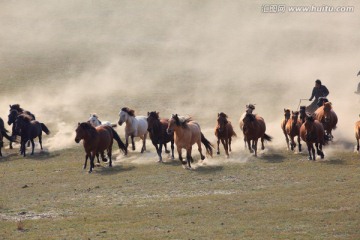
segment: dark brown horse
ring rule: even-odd
[[[220,140],[223,145],[226,153],[226,156],[229,157],[229,152],[231,152],[231,145],[232,137],[236,137],[237,136],[233,129],[231,122],[227,120],[228,116],[225,113],[221,112],[222,113],[218,113],[217,125],[215,129],[215,135],[217,138],[217,154],[220,154],[219,146],[220,144]]]
[[[42,132],[44,131],[47,135],[51,133],[50,132],[46,126],[44,124],[32,119],[31,117],[25,114],[21,114],[17,116],[15,123],[15,129],[17,133],[21,136],[21,145],[20,150],[24,157],[26,156],[26,148],[25,143],[29,141],[31,142],[32,146],[32,151],[31,155],[35,154],[34,153],[35,144],[34,142],[34,138],[38,137],[41,149],[42,150],[43,149],[42,144]]]
[[[290,110],[291,109],[285,109],[284,107],[284,118],[281,123],[281,128],[285,136],[286,141],[287,145],[287,149],[289,150],[289,139],[285,128],[287,123],[290,118],[291,115]]]
[[[83,139],[83,145],[86,153],[85,158],[84,169],[86,169],[87,163],[88,158],[90,158],[90,168],[89,173],[91,173],[94,167],[94,159],[98,154],[102,154],[106,149],[109,161],[109,167],[113,166],[112,165],[112,161],[111,156],[112,156],[112,152],[113,138],[118,142],[119,149],[125,152],[127,151],[125,146],[116,132],[112,127],[102,125],[95,128],[91,124],[87,122],[82,123],[78,123],[78,128],[77,126],[76,133],[75,142],[78,143]]]
[[[155,111],[152,112],[148,112],[147,123],[148,121],[148,130],[150,137],[151,140],[156,149],[157,153],[159,157],[159,162],[162,162],[162,150],[163,144],[165,147],[165,153],[170,153],[167,149],[167,143],[171,141],[171,154],[171,158],[174,159],[174,133],[168,134],[166,131],[167,128],[169,123],[169,119],[165,118],[161,118],[159,117],[159,113]]]
[[[332,130],[335,130],[338,120],[336,113],[333,111],[332,104],[329,102],[325,102],[322,106],[317,109],[314,114],[316,120],[317,120],[322,123],[325,131],[325,135],[329,141],[333,139]]]
[[[307,114],[306,113],[306,106],[300,106],[299,114],[299,118],[302,124],[306,121]]]
[[[264,140],[271,141],[273,137],[271,137],[265,133],[266,129],[266,127],[264,119],[258,115],[251,114],[247,113],[249,114],[246,114],[243,120],[244,125],[243,126],[243,131],[245,138],[247,141],[248,146],[250,153],[251,153],[255,152],[255,156],[257,156],[257,146],[258,140],[260,137],[262,145],[261,149],[263,150],[265,149],[264,144]]]
[[[32,120],[36,120],[35,117],[35,115],[30,112],[25,110],[22,108],[21,108],[19,104],[12,104],[14,105],[9,105],[10,107],[8,118],[8,125],[12,125],[12,141],[11,140],[10,143],[10,149],[12,149],[12,142],[16,140],[16,136],[19,135],[16,131],[15,126],[15,121],[18,115],[23,114],[25,114],[29,116]]]
[[[324,158],[324,154],[322,150],[322,146],[326,144],[323,125],[317,120],[312,116],[308,115],[310,116],[307,116],[306,121],[301,125],[300,130],[300,135],[302,140],[307,144],[309,155],[308,159],[310,160],[314,160],[316,159],[315,152],[314,144],[315,144],[317,152],[317,153],[321,158],[322,159]]]
[[[187,163],[183,161],[182,154],[182,148],[186,149],[186,158],[189,170],[191,167],[191,162],[193,162],[193,159],[191,155],[192,149],[192,145],[197,144],[198,146],[198,150],[200,154],[201,160],[205,160],[205,157],[202,153],[201,143],[203,143],[205,147],[208,154],[212,157],[212,146],[210,142],[206,139],[201,131],[200,125],[196,122],[189,118],[180,117],[176,114],[173,114],[171,120],[170,118],[167,130],[168,134],[174,133],[174,140],[176,144],[178,153],[179,155],[179,159],[185,168]]]
[[[300,135],[300,128],[302,124],[300,120],[299,119],[299,112],[297,111],[292,111],[291,118],[288,120],[286,125],[285,128],[287,136],[289,136],[291,142],[290,145],[292,151],[294,151],[295,146],[296,148],[296,142],[295,144],[294,138],[297,137],[298,147],[299,152],[303,151],[302,150],[301,148]]]
[[[4,137],[10,141],[11,142],[14,140],[7,134],[8,132],[9,131],[5,129],[4,122],[2,118],[0,118],[0,156],[2,156],[1,148],[3,147],[3,137]]]

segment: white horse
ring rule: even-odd
[[[132,145],[132,150],[135,150],[134,137],[140,137],[143,141],[141,152],[142,154],[146,149],[146,141],[148,126],[147,117],[145,116],[135,116],[135,111],[126,107],[125,107],[123,108],[122,108],[119,114],[120,118],[118,122],[120,126],[124,123],[126,123],[125,130],[125,137],[126,141],[125,145],[127,149],[128,145],[128,140],[129,136],[131,137]]]
[[[246,109],[245,111],[240,118],[239,123],[239,125],[242,132],[243,130],[244,123],[243,120],[245,118],[246,114],[252,114],[252,113],[255,108],[255,104],[248,104],[246,105]],[[245,149],[247,144],[246,143],[245,135],[244,137]]]
[[[110,123],[112,122],[106,121],[100,121],[96,113],[92,113],[91,115],[90,113],[90,119],[89,117],[88,122],[94,127],[101,126],[99,125],[104,125],[112,127],[116,127],[118,125],[114,124]]]

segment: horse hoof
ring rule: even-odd
[[[89,170],[88,174],[89,172],[89,174],[92,173],[92,170]]]
[[[174,155],[173,157],[172,155],[171,160],[175,160]]]
[[[226,155],[226,158],[229,159],[231,157],[228,155]]]
[[[169,150],[165,150],[165,153],[169,154],[171,152]]]
[[[205,158],[205,156],[201,156],[201,160],[204,160]],[[193,160],[192,161],[193,163]]]
[[[220,152],[218,150],[217,155],[220,155]]]

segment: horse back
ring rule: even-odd
[[[147,132],[148,126],[147,117],[143,116],[138,116],[134,118],[136,119],[138,123],[137,124],[137,130],[138,136],[142,136],[146,134]]]
[[[111,127],[106,125],[100,125],[95,128],[97,132],[98,137],[97,150],[99,151],[103,151],[107,149],[111,146],[112,146],[113,140],[113,135]]]

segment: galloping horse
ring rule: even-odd
[[[169,119],[161,118],[160,120],[159,113],[155,111],[152,112],[148,112],[148,116],[147,120],[148,124],[148,130],[150,138],[152,142],[156,149],[157,153],[159,157],[159,162],[162,162],[162,147],[164,144],[165,148],[165,153],[170,153],[167,149],[166,143],[171,142],[171,153],[171,158],[174,159],[174,135],[173,133],[169,134],[167,134],[166,130],[168,126],[169,122]]]
[[[32,145],[32,151],[31,155],[35,154],[34,153],[35,144],[34,142],[34,138],[38,137],[41,149],[42,150],[43,149],[42,144],[42,131],[44,131],[49,136],[50,132],[46,126],[44,124],[32,119],[31,117],[26,114],[21,114],[17,116],[15,123],[15,128],[16,132],[20,134],[21,138],[21,145],[20,150],[24,157],[26,156],[26,149],[25,142],[30,141]]]
[[[263,150],[265,149],[264,144],[264,140],[271,141],[273,137],[271,137],[265,133],[266,129],[266,127],[264,119],[258,115],[254,115],[249,113],[247,113],[244,118],[243,120],[244,124],[243,128],[243,132],[248,144],[248,148],[250,152],[251,153],[255,152],[255,156],[257,156],[257,145],[259,137],[261,139],[262,147],[261,149]]]
[[[317,120],[322,123],[325,131],[325,136],[329,139],[327,140],[331,140],[333,139],[332,130],[335,130],[338,120],[336,113],[334,112],[332,108],[332,104],[329,102],[325,102],[322,106],[317,109],[314,114],[316,120]]]
[[[226,153],[226,156],[229,157],[229,152],[231,152],[231,146],[232,136],[236,137],[237,136],[233,129],[231,122],[227,120],[228,116],[225,113],[221,112],[222,113],[218,113],[217,125],[215,129],[215,135],[217,138],[217,154],[220,154],[219,146],[220,144],[220,140],[223,145]]]
[[[285,109],[284,107],[284,117],[286,117],[282,120],[281,124],[281,128],[285,136],[286,141],[287,145],[287,149],[289,150],[289,139],[285,128],[287,123],[290,118],[291,112],[290,114],[290,109]]]
[[[3,137],[4,137],[10,141],[11,142],[13,141],[11,137],[7,134],[8,132],[5,128],[3,119],[1,117],[0,119],[0,158],[2,155],[1,149],[3,146]]]
[[[186,162],[183,161],[182,154],[182,148],[186,149],[186,158],[189,170],[191,167],[191,162],[193,162],[193,159],[191,155],[192,149],[192,145],[196,143],[198,146],[198,150],[202,160],[206,159],[202,152],[201,142],[205,145],[206,150],[209,155],[212,156],[212,146],[210,142],[206,139],[201,131],[200,125],[196,122],[189,118],[179,118],[178,114],[173,114],[169,122],[167,130],[168,134],[174,133],[174,140],[176,144],[178,153],[179,155],[179,159],[184,166],[186,166]]]
[[[244,123],[243,120],[245,118],[246,114],[252,114],[255,109],[255,104],[247,104],[246,107],[245,111],[241,116],[239,121],[239,125],[242,132],[243,130]],[[244,141],[245,147],[246,149],[246,145],[247,141],[244,135]]]
[[[301,147],[300,138],[300,128],[302,124],[300,120],[299,119],[299,112],[297,111],[292,111],[292,113],[291,117],[287,122],[286,127],[285,125],[286,133],[290,138],[291,142],[290,147],[291,145],[291,150],[293,151],[296,146],[294,139],[297,135],[298,147],[298,151],[300,152],[302,151]]]
[[[10,107],[10,111],[8,117],[8,125],[11,125],[12,123],[12,139],[14,140],[10,141],[10,149],[12,149],[12,141],[16,141],[15,140],[17,135],[20,135],[16,132],[15,125],[15,121],[18,115],[23,114],[29,115],[28,116],[32,119],[30,120],[35,120],[35,115],[30,112],[25,110],[22,108],[21,108],[19,104],[12,104],[14,105],[9,105]]]
[[[317,151],[317,155],[321,156],[321,160],[322,159],[324,158],[324,154],[322,151],[322,146],[326,144],[327,143],[325,139],[324,130],[323,126],[318,120],[314,119],[314,117],[309,115],[306,119],[305,123],[302,124],[300,128],[300,135],[302,140],[307,144],[309,155],[308,159],[310,160],[314,160],[316,159],[315,154],[315,149],[313,145],[314,143]]]
[[[94,167],[94,159],[98,154],[102,154],[106,149],[109,160],[109,167],[113,166],[112,165],[112,158],[111,160],[113,140],[114,138],[118,143],[119,149],[126,152],[126,148],[119,136],[113,128],[109,126],[99,126],[95,128],[91,124],[87,122],[82,123],[78,123],[78,128],[77,126],[76,133],[75,142],[78,143],[83,139],[83,145],[86,153],[85,158],[84,169],[86,169],[87,163],[88,158],[90,158],[90,166],[89,173],[91,173]]]
[[[106,125],[111,127],[115,127],[118,125],[116,124],[112,124],[111,122],[107,121],[100,121],[96,113],[92,113],[91,115],[90,113],[90,119],[89,117],[88,122],[94,127],[96,127],[102,125]]]
[[[359,147],[360,131],[360,120],[356,122],[355,125],[355,137],[357,141],[357,152],[359,152]]]
[[[146,149],[146,143],[147,131],[148,127],[147,118],[144,116],[135,116],[135,111],[126,107],[122,108],[119,114],[120,118],[118,122],[120,126],[125,122],[126,124],[125,130],[126,148],[128,147],[128,140],[129,136],[131,137],[132,145],[132,150],[136,150],[135,149],[134,137],[139,137],[143,140],[143,144],[141,149],[141,153],[143,153]]]

